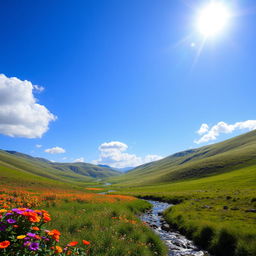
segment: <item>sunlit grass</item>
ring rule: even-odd
[[[121,189],[122,193],[172,202],[177,204],[164,213],[169,223],[192,239],[199,245],[207,249],[214,254],[219,255],[256,255],[256,245],[255,241],[256,233],[256,213],[250,211],[250,209],[256,209],[256,166],[244,168],[235,171],[200,179],[172,183],[163,185],[138,187]]]
[[[137,199],[131,196],[119,195],[103,195],[92,193],[85,189],[78,190],[54,188],[50,191],[46,191],[41,187],[36,190],[26,190],[19,187],[7,186],[0,186],[0,209],[11,209],[17,207],[41,208],[48,211],[51,215],[52,221],[47,224],[47,229],[58,229],[61,233],[60,245],[64,246],[71,241],[81,241],[83,240],[90,241],[90,248],[89,255],[111,255],[115,256],[126,255],[166,255],[166,249],[159,237],[150,230],[137,216],[150,207],[150,204],[145,201]],[[0,234],[0,242],[1,240],[1,232]]]
[[[150,206],[146,201],[136,200],[131,202],[122,202],[94,204],[92,203],[88,204],[72,202],[65,202],[57,207],[49,205],[48,210],[56,221],[52,225],[60,229],[63,235],[62,240],[64,244],[71,239],[78,240],[85,239],[91,241],[91,248],[90,255],[153,255],[166,255],[166,250],[158,237],[134,215],[150,207]]]

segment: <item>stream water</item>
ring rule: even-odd
[[[147,223],[160,237],[162,241],[164,241],[168,248],[169,253],[167,254],[170,256],[210,256],[210,254],[205,251],[200,250],[193,242],[182,235],[177,231],[171,229],[168,223],[164,220],[162,212],[173,205],[168,203],[150,200],[146,200],[154,206],[151,209],[140,216],[141,220]],[[102,192],[97,194],[107,194],[111,192],[115,192],[115,190],[108,190],[109,191]],[[106,186],[111,185],[111,183],[105,183]]]
[[[169,250],[169,256],[209,256],[208,252],[203,251],[196,247],[192,241],[187,239],[187,238],[176,231],[171,230],[168,224],[161,215],[163,211],[173,205],[167,203],[149,200],[146,200],[153,205],[153,208],[145,213],[141,216],[141,220],[147,223],[160,237],[166,244]]]

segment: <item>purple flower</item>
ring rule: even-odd
[[[26,212],[34,212],[34,210],[30,209],[26,209]]]
[[[9,224],[13,224],[16,223],[16,220],[12,219],[7,219],[7,221]]]
[[[27,236],[33,238],[37,235],[33,233],[27,233]]]
[[[29,249],[33,251],[35,251],[39,249],[39,243],[33,242],[35,243],[32,243],[29,245]]]
[[[20,210],[16,208],[12,209],[12,212],[19,214],[21,214],[25,211]]]
[[[13,215],[13,213],[7,213],[4,215],[8,216]]]

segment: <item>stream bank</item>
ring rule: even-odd
[[[145,200],[153,205],[152,209],[146,212],[139,218],[146,223],[157,233],[167,246],[169,251],[168,255],[171,256],[209,256],[208,253],[198,248],[193,242],[194,241],[189,240],[184,236],[177,231],[171,229],[168,223],[164,220],[163,216],[163,211],[174,205],[168,203],[150,200]]]
[[[168,208],[173,206],[173,205],[181,202],[183,200],[174,198],[170,203],[152,200],[144,197],[140,199],[142,199],[148,202],[152,205],[152,208],[141,215],[140,219],[153,229],[155,233],[157,233],[161,239],[166,245],[168,249],[168,256],[211,256],[208,252],[202,250],[195,245],[194,242],[188,239],[184,236],[180,234],[180,232],[176,230],[172,230],[169,224],[165,220],[163,216],[163,212]],[[107,190],[109,191],[102,192],[97,194],[106,194],[117,191],[113,190]]]

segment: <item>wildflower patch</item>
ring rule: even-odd
[[[27,208],[14,208],[10,210],[0,209],[0,255],[6,256],[17,255],[57,255],[88,255],[90,248],[90,242],[86,240],[81,241],[82,248],[76,247],[79,243],[76,241],[69,242],[64,248],[58,245],[61,234],[57,229],[49,230],[44,229],[42,226],[52,220],[48,212],[44,210],[34,210]]]

